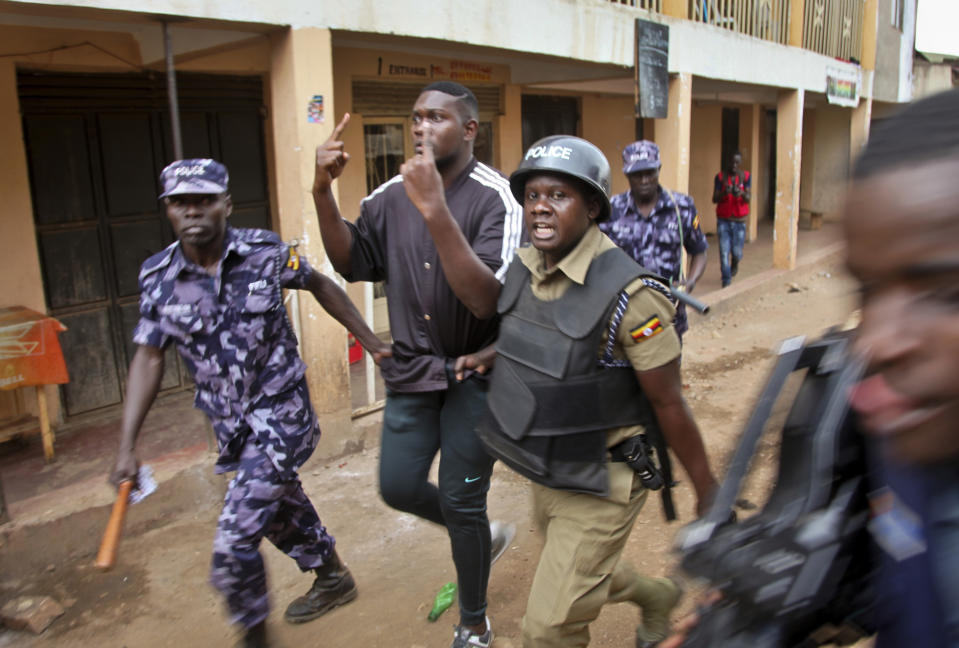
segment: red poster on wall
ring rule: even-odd
[[[58,320],[23,307],[0,307],[0,390],[9,390],[26,386],[67,383],[69,379],[57,334],[67,329]]]

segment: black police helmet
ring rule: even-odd
[[[519,166],[510,176],[510,188],[517,201],[522,205],[524,197],[525,183],[529,176],[544,172],[566,175],[579,179],[594,189],[601,199],[601,207],[597,222],[608,219],[611,211],[609,197],[611,172],[609,162],[599,148],[584,139],[567,135],[557,135],[540,139],[529,148]]]

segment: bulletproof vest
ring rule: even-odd
[[[619,294],[636,277],[651,275],[617,247],[593,259],[583,285],[573,283],[560,299],[548,302],[537,299],[531,291],[529,270],[517,259],[508,270],[497,308],[501,317],[495,368],[492,372],[488,396],[488,412],[478,431],[491,454],[531,480],[550,487],[605,496],[609,494],[606,433],[611,428],[644,423],[648,410],[633,369],[626,363],[613,367],[601,365],[599,351]]]

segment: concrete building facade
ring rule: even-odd
[[[412,154],[408,114],[419,89],[433,80],[456,79],[472,88],[481,102],[477,156],[508,173],[516,168],[525,146],[539,136],[566,131],[600,145],[614,167],[613,192],[628,188],[618,166],[622,147],[641,136],[658,142],[662,150],[664,187],[693,194],[706,232],[716,231],[711,187],[724,155],[740,149],[754,182],[749,238],[756,239],[759,221],[773,220],[774,265],[787,268],[795,264],[798,221],[807,213],[835,219],[850,161],[868,134],[874,88],[889,88],[889,102],[906,101],[910,66],[876,70],[881,0],[529,0],[420,3],[410,1],[337,3],[144,0],[35,0],[0,3],[0,141],[4,151],[0,187],[4,200],[0,259],[3,305],[18,304],[55,315],[71,328],[63,335],[72,384],[48,392],[54,422],[120,405],[136,304],[135,268],[172,239],[156,196],[156,174],[173,156],[167,85],[167,51],[176,71],[185,155],[219,156],[231,167],[237,224],[268,227],[298,244],[314,266],[332,275],[321,244],[310,195],[314,151],[347,111],[352,117],[343,137],[354,158],[336,187],[344,217],[356,218],[360,199]],[[346,333],[310,299],[290,299],[289,306],[326,436],[323,452],[332,455],[350,448],[350,418],[358,411],[351,399]],[[667,117],[640,119],[634,114],[636,18],[669,26]],[[387,333],[384,302],[373,285],[350,285],[349,293],[377,330]],[[32,409],[24,399],[0,392],[0,418]],[[187,388],[189,381],[174,359],[163,384],[170,390]],[[366,360],[365,403],[373,406],[372,365]],[[836,93],[837,78],[851,94]]]

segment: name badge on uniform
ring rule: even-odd
[[[185,303],[176,303],[174,304],[164,304],[158,306],[158,310],[161,315],[172,317],[179,317],[191,315],[194,309],[194,305]]]
[[[868,524],[868,528],[878,545],[887,553],[897,561],[902,561],[924,553],[927,548],[919,516],[901,501],[890,488],[883,488],[869,494],[869,500],[872,517]]]
[[[248,294],[252,295],[255,291],[262,290],[268,287],[268,282],[263,279],[258,280],[248,284]]]
[[[629,331],[631,337],[637,344],[655,336],[661,333],[664,329],[658,315],[655,315],[643,323]]]

